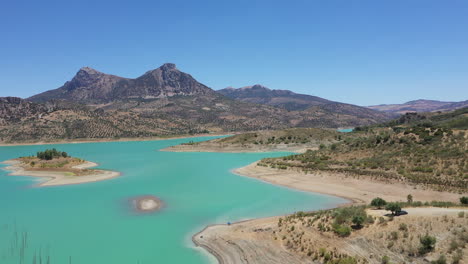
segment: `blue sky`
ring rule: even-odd
[[[421,98],[452,101],[468,100],[468,1],[397,0],[375,1],[340,0],[268,1],[243,0],[237,1],[204,0],[193,1],[169,0],[159,1],[16,1],[2,1],[0,12],[0,96],[12,96],[27,97],[40,92],[59,87],[85,65],[104,72],[127,77],[136,77],[167,62],[176,63],[179,69],[191,74],[199,81],[214,89],[230,86],[239,87],[259,83],[274,89],[286,89],[359,105],[398,103]]]

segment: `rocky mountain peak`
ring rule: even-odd
[[[268,88],[267,87],[260,84],[256,84],[252,86],[251,89],[257,89],[268,90],[272,90]]]
[[[80,71],[82,72],[86,72],[91,74],[95,73],[99,73],[98,71],[90,67],[86,66],[81,68],[80,67],[79,73]]]
[[[165,71],[170,70],[176,69],[176,65],[173,63],[167,63],[163,64],[160,68],[160,69]]]

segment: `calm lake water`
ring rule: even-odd
[[[346,201],[336,197],[310,194],[268,184],[252,179],[231,174],[230,170],[243,166],[265,157],[280,156],[286,153],[174,153],[157,150],[184,142],[206,140],[210,137],[156,141],[90,143],[32,146],[0,147],[0,161],[34,154],[38,151],[54,147],[71,155],[99,163],[99,168],[120,171],[122,177],[100,182],[64,186],[33,188],[38,179],[29,177],[8,176],[6,171],[0,169],[0,264],[32,263],[55,264],[114,264],[209,263],[214,260],[202,250],[194,247],[190,237],[208,224],[232,222],[244,219],[284,214],[296,211],[328,208]],[[127,199],[135,196],[147,194],[154,195],[162,199],[167,206],[161,211],[153,214],[140,214],[133,212]]]

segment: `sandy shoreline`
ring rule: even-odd
[[[165,140],[187,138],[203,137],[214,136],[226,136],[235,134],[237,133],[216,133],[214,134],[205,134],[189,135],[185,135],[162,137],[156,137],[134,138],[123,138],[115,139],[111,138],[103,139],[94,139],[72,140],[64,140],[46,141],[30,142],[8,143],[0,143],[0,147],[7,146],[16,146],[35,145],[39,145],[62,144],[73,144],[88,143],[111,142],[121,142],[144,141],[150,141]]]
[[[325,172],[309,174],[288,170],[280,170],[257,166],[256,162],[241,168],[233,170],[233,173],[247,177],[251,177],[269,183],[309,192],[319,193],[341,197],[350,200],[354,204],[368,204],[374,197],[380,197],[388,201],[405,201],[407,194],[413,194],[414,200],[423,201],[443,200],[456,202],[461,195],[452,193],[428,190],[402,183],[388,183],[370,180],[363,177],[357,178],[350,176]],[[273,264],[292,263],[311,263],[299,256],[292,254],[266,236],[258,242],[258,237],[262,238],[262,231],[255,230],[268,230],[275,226],[280,216],[247,220],[234,223],[229,226],[224,224],[210,225],[191,237],[194,244],[205,249],[217,259],[220,264],[257,263]],[[245,234],[249,231],[255,234],[255,240],[251,234]]]
[[[341,197],[352,201],[356,203],[363,203],[368,204],[374,197],[380,197],[389,201],[405,201],[408,194],[412,195],[414,200],[423,201],[432,201],[434,200],[458,202],[460,194],[448,192],[440,192],[422,188],[418,186],[396,182],[387,182],[371,180],[364,176],[358,177],[348,175],[329,172],[323,172],[308,174],[301,172],[290,170],[279,170],[261,166],[257,166],[256,162],[244,167],[233,170],[234,173],[239,175],[258,179],[269,183],[309,192],[319,193]]]
[[[111,179],[117,177],[121,175],[119,172],[103,170],[93,170],[94,173],[89,175],[77,176],[70,175],[70,172],[50,171],[29,171],[20,166],[20,161],[14,160],[8,160],[1,163],[10,165],[1,169],[5,170],[10,171],[9,176],[22,176],[37,177],[42,178],[45,180],[35,185],[39,187],[54,186],[76,184],[80,184],[84,183],[93,182]],[[98,166],[98,164],[93,162],[86,161],[85,163],[72,167],[75,169],[86,169]]]

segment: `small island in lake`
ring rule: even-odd
[[[98,164],[78,158],[69,156],[66,152],[59,151],[54,148],[43,151],[39,151],[35,156],[22,157],[2,162],[11,166],[5,168],[6,170],[13,171],[8,175],[23,176],[42,177],[49,178],[49,180],[40,183],[39,186],[46,186],[61,185],[76,184],[99,181],[113,178],[119,176],[120,172],[90,169],[89,168],[97,166]]]
[[[134,208],[137,212],[140,212],[145,213],[159,211],[163,206],[163,202],[157,197],[150,195],[142,195],[144,196],[140,196],[132,198],[131,201]]]

